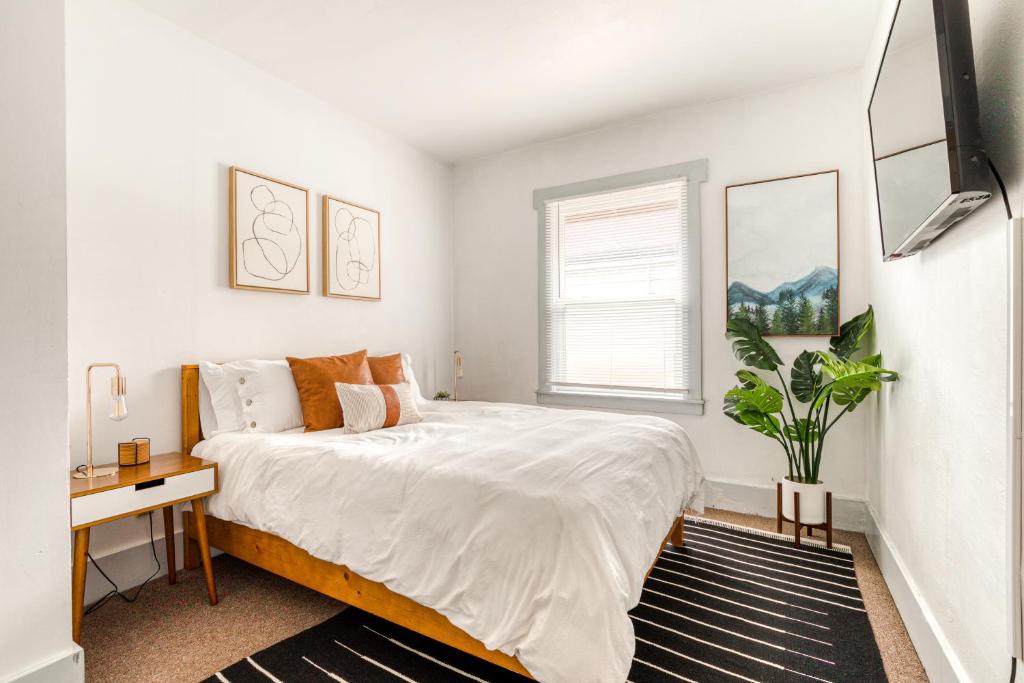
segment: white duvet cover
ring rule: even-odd
[[[489,647],[517,657],[536,679],[545,683],[622,683],[627,676],[636,642],[627,612],[638,603],[645,575],[674,519],[686,507],[701,507],[702,471],[691,443],[680,426],[660,418],[490,403],[428,403],[421,423],[355,435],[335,430],[314,433],[222,434],[199,444],[193,454],[219,462],[221,491],[209,500],[210,514],[281,536],[319,558],[347,566],[359,574],[438,611]]]

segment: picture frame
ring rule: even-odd
[[[381,301],[381,217],[379,211],[329,195],[323,195],[321,216],[322,228],[323,295],[327,297],[368,301]]]
[[[726,319],[745,318],[755,323],[764,336],[830,336],[838,333],[841,317],[840,256],[839,169],[828,170],[730,185],[725,188],[726,296]]]
[[[310,294],[309,219],[309,189],[263,174],[232,166],[229,170],[229,278],[231,288],[247,290],[303,294]]]

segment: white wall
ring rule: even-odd
[[[692,435],[709,478],[764,485],[786,473],[785,456],[778,445],[721,415],[721,397],[735,382],[734,372],[739,366],[724,335],[725,313],[724,187],[729,184],[838,168],[840,172],[841,242],[841,305],[844,318],[861,311],[868,301],[862,272],[866,237],[861,138],[860,74],[845,73],[743,98],[727,100],[533,146],[456,166],[455,340],[465,359],[465,377],[459,388],[464,398],[534,402],[538,371],[537,222],[531,195],[535,189],[707,157],[710,177],[702,187],[702,275],[704,416],[672,416]],[[853,412],[832,432],[821,474],[835,493],[860,499],[864,496],[863,415]],[[827,348],[827,337],[773,340],[787,362],[803,348]]]
[[[70,633],[70,549],[68,538],[68,428],[66,230],[65,177],[64,0],[0,0],[0,91],[5,94],[0,113],[0,203],[3,207],[3,247],[0,251],[0,317],[4,322],[0,342],[0,383],[0,430],[4,434],[0,463],[0,681],[43,666],[75,650]]]
[[[1006,380],[1007,360],[1007,261],[1005,213],[998,195],[918,256],[882,264],[874,194],[868,193],[864,214],[869,221],[866,272],[877,321],[877,346],[884,351],[886,365],[900,370],[904,377],[864,411],[870,416],[868,501],[884,542],[889,546],[949,658],[948,668],[921,653],[933,679],[944,680],[942,670],[951,668],[962,680],[995,681],[1008,679],[1006,534],[1007,514]],[[1014,214],[1021,215],[1024,155],[1024,6],[1017,0],[971,0],[970,5],[977,77],[986,147],[1010,185]],[[862,100],[866,107],[896,0],[886,1],[874,46],[863,73]],[[865,124],[862,152],[867,175],[871,172],[869,137]],[[911,631],[923,651],[924,634]]]
[[[408,350],[425,392],[448,385],[451,351],[451,169],[402,142],[350,117],[131,3],[120,0],[92,0],[68,4],[68,131],[69,355],[71,374],[71,458],[74,465],[84,460],[84,371],[90,360],[120,361],[128,379],[129,419],[119,424],[105,419],[110,404],[104,378],[97,383],[95,449],[99,462],[113,460],[116,442],[132,436],[151,436],[154,453],[179,449],[179,364],[204,359],[266,358],[341,353],[367,347],[372,351]],[[310,188],[312,295],[306,296],[233,290],[227,285],[227,167],[234,164]],[[320,291],[320,192],[333,194],[382,211],[383,301],[376,303],[323,298]],[[130,519],[100,527],[92,534],[96,558],[149,540],[145,519]],[[143,579],[150,560],[142,552],[140,565],[115,575],[129,586]],[[90,574],[89,598],[105,590],[102,579]]]

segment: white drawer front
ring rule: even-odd
[[[73,527],[129,513],[133,511],[211,492],[215,487],[215,477],[213,467],[166,478],[163,484],[138,490],[133,485],[73,498],[71,502],[71,526]]]

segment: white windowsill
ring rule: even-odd
[[[542,405],[583,408],[593,408],[651,413],[704,415],[704,401],[700,399],[688,399],[621,396],[575,392],[536,390],[537,402]]]

